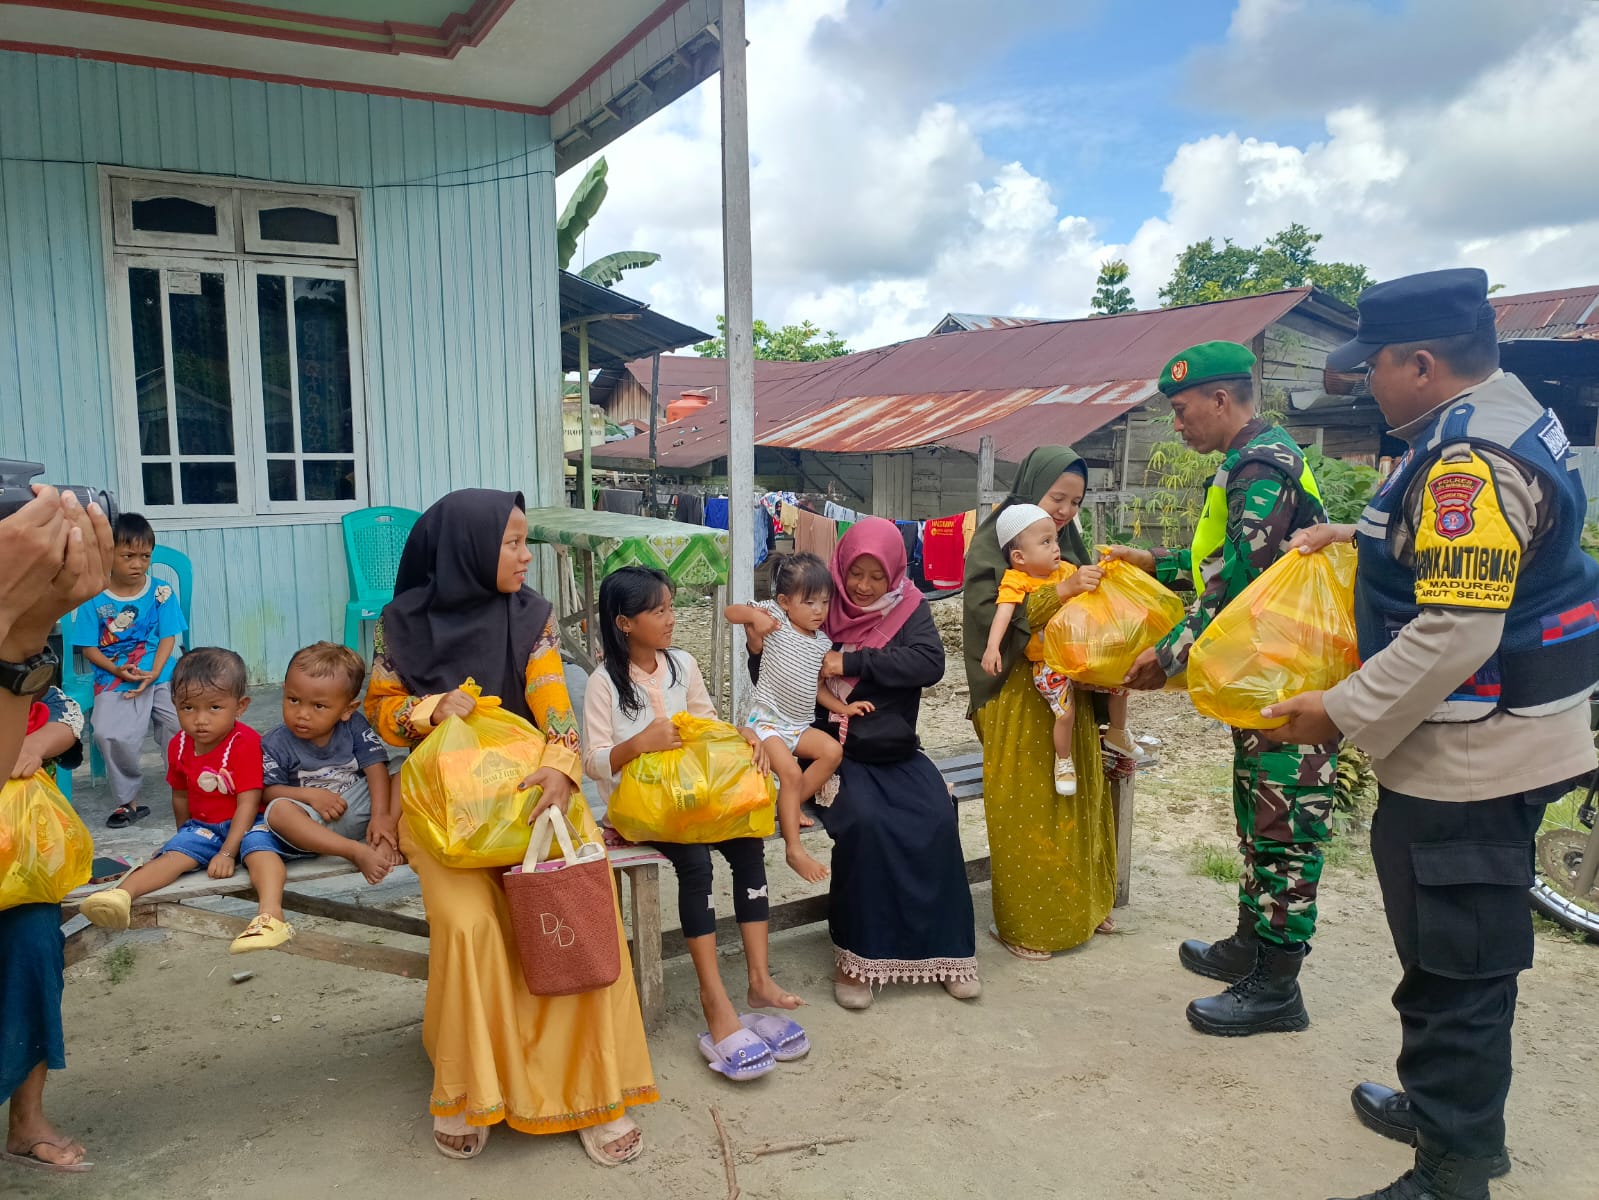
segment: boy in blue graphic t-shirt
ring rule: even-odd
[[[121,829],[149,814],[149,808],[138,803],[141,780],[140,759],[146,735],[153,731],[160,754],[179,728],[169,689],[178,638],[187,628],[175,590],[149,575],[156,535],[147,520],[137,513],[122,513],[116,522],[108,588],[76,610],[71,621],[70,641],[94,668],[93,738],[105,762],[115,807],[106,824]]]

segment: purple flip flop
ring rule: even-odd
[[[760,1038],[778,1062],[790,1062],[804,1057],[811,1049],[806,1033],[798,1023],[786,1017],[759,1013],[751,1013],[741,1016],[741,1022],[746,1029]]]
[[[719,1043],[712,1043],[709,1032],[701,1033],[698,1042],[700,1050],[712,1069],[734,1082],[743,1082],[759,1077],[776,1068],[776,1061],[766,1043],[757,1035],[746,1028],[728,1036]]]

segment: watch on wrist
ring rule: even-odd
[[[20,662],[0,661],[0,689],[19,696],[29,697],[41,693],[50,683],[59,664],[59,657],[47,644],[43,651]]]

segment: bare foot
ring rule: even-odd
[[[31,1155],[41,1161],[55,1165],[71,1166],[85,1161],[87,1151],[81,1143],[59,1132],[41,1114],[37,1120],[21,1127],[13,1124],[6,1137],[5,1146],[7,1153],[25,1157]]]
[[[794,846],[787,849],[785,856],[787,864],[805,881],[814,884],[826,879],[829,873],[828,868],[819,863],[801,847]]]
[[[747,1002],[751,1008],[774,1008],[793,1010],[803,1005],[804,1001],[797,996],[787,992],[768,975],[764,980],[751,982],[747,995]]]
[[[813,828],[815,825],[815,820],[802,811],[799,817],[799,827],[803,829]]]
[[[739,1031],[742,1027],[736,1010],[724,992],[720,997],[713,998],[702,995],[702,1009],[713,1044],[718,1044]]]
[[[611,1140],[601,1140],[600,1145],[600,1152],[609,1158],[624,1163],[642,1138],[642,1131],[630,1118],[624,1117],[616,1121],[598,1127],[597,1131],[599,1138],[603,1139],[609,1136]]]
[[[350,861],[358,868],[369,885],[374,885],[382,881],[392,868],[386,846],[383,850],[375,849],[363,842],[358,844],[359,848]]]

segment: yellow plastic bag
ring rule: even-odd
[[[26,779],[6,781],[0,789],[0,909],[35,903],[55,904],[90,879],[94,847],[89,830],[46,772],[40,771]]]
[[[426,849],[447,866],[460,868],[505,866],[521,862],[530,842],[528,819],[538,798],[534,790],[517,790],[520,781],[539,768],[547,741],[544,735],[522,717],[501,709],[498,697],[482,697],[475,681],[469,680],[460,689],[477,697],[477,706],[469,716],[445,718],[408,757],[401,772],[400,798],[411,832]]]
[[[768,837],[774,832],[776,791],[770,776],[760,774],[753,766],[749,745],[732,725],[713,719],[696,717],[684,712],[672,717],[684,744],[682,749],[645,753],[626,765],[610,800],[607,817],[611,825],[627,840],[681,843],[711,843],[739,837]]]
[[[1302,692],[1324,690],[1350,675],[1360,665],[1352,599],[1357,553],[1353,546],[1336,543],[1322,552],[1306,555],[1295,552],[1284,555],[1224,608],[1192,646],[1188,667],[1188,688],[1196,710],[1240,729],[1276,728],[1286,721],[1261,718],[1260,709]]]
[[[1135,659],[1145,650],[1157,644],[1182,620],[1186,610],[1180,598],[1149,574],[1119,559],[1100,563],[1105,575],[1098,589],[1070,598],[1050,621],[1044,630],[1044,652],[1046,664],[1079,683],[1100,687],[1121,687]]]

